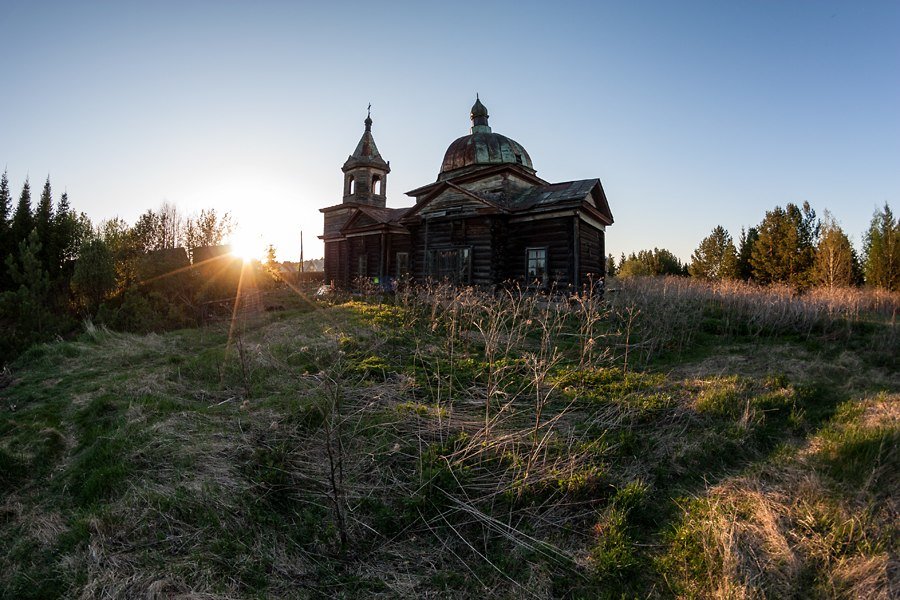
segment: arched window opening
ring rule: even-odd
[[[373,176],[372,182],[373,192],[376,195],[382,195],[382,182],[381,177],[377,176]]]
[[[355,192],[355,181],[353,176],[349,176],[348,179],[347,194],[352,196]]]

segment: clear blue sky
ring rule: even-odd
[[[73,206],[97,221],[117,215],[131,222],[143,211],[170,200],[188,214],[206,206],[232,212],[243,226],[277,245],[279,258],[296,258],[302,227],[308,257],[321,256],[321,208],[341,201],[341,166],[361,136],[367,103],[372,102],[375,140],[393,169],[388,184],[388,206],[408,206],[404,192],[434,180],[447,145],[469,129],[468,112],[477,90],[490,111],[492,128],[526,146],[541,177],[554,181],[601,177],[616,221],[607,232],[607,250],[615,254],[656,246],[669,248],[684,260],[714,226],[721,223],[737,239],[741,226],[756,225],[773,206],[808,200],[818,212],[829,209],[858,245],[873,211],[886,202],[900,210],[900,2],[749,1],[573,2],[24,2],[0,0],[0,168],[6,166],[16,197],[27,174],[38,189],[48,172],[57,195],[66,188]]]

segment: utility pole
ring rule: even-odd
[[[305,269],[304,268],[304,263],[303,240],[303,232],[301,228],[300,237],[300,272],[303,273]]]

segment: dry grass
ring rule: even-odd
[[[833,598],[892,598],[898,585],[897,535],[898,509],[896,480],[884,487],[887,496],[860,489],[847,495],[821,470],[820,461],[834,450],[828,433],[810,439],[807,449],[786,460],[770,464],[758,473],[730,478],[705,490],[686,506],[685,516],[667,560],[680,572],[683,586],[703,598],[776,598],[796,596],[798,590],[806,589],[810,595]],[[898,400],[897,395],[864,400],[865,418],[837,426],[873,431],[891,428],[897,432]],[[886,449],[896,467],[898,448]],[[882,470],[884,464],[874,464],[874,471]]]
[[[22,407],[0,419],[0,451],[21,443],[15,461],[37,461],[49,423],[62,429],[63,442],[40,480],[23,475],[0,509],[0,531],[13,541],[0,546],[0,590],[31,590],[23,582],[47,572],[65,575],[46,597],[237,598],[260,597],[555,597],[638,596],[749,597],[887,597],[896,577],[896,450],[881,444],[898,430],[897,373],[857,340],[895,348],[894,297],[790,295],[785,291],[668,280],[631,280],[604,299],[590,293],[568,299],[509,290],[496,294],[442,287],[402,290],[393,303],[355,301],[318,310],[236,324],[228,340],[223,327],[166,335],[128,336],[90,328],[85,341],[45,347],[5,391],[1,405]],[[85,477],[100,466],[121,469],[117,486],[78,501],[73,470]],[[837,399],[805,388],[826,382]],[[110,464],[82,463],[91,451]],[[646,368],[660,357],[670,361],[659,371]],[[860,334],[870,318],[887,322]],[[697,353],[690,361],[670,362],[681,353]],[[848,342],[839,354],[820,347]],[[862,472],[859,486],[844,478]]]

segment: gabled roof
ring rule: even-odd
[[[379,228],[399,224],[399,220],[413,207],[399,208],[384,208],[361,205],[356,207],[356,211],[347,221],[341,229],[341,233],[357,229]],[[369,218],[374,222],[360,225],[359,222],[363,215]]]
[[[503,172],[514,172],[516,176],[538,185],[543,185],[549,183],[539,177],[532,171],[515,164],[500,164],[491,166],[477,166],[455,176],[451,179],[438,180],[405,193],[412,197],[421,197],[442,190],[447,183],[460,184],[478,180],[490,175]]]
[[[407,212],[403,215],[403,219],[409,219],[419,212],[434,200],[440,197],[441,192],[447,189],[452,189],[471,199],[484,205],[484,209],[490,213],[503,213],[507,212],[506,207],[499,203],[496,198],[490,198],[486,196],[464,188],[451,181],[441,181],[434,187],[427,192],[429,193],[413,206],[407,209]]]
[[[581,205],[589,196],[598,214],[606,224],[613,224],[613,219],[600,179],[588,179],[538,186],[530,189],[517,196],[510,199],[508,203],[510,210],[516,213],[547,210],[573,204]]]

